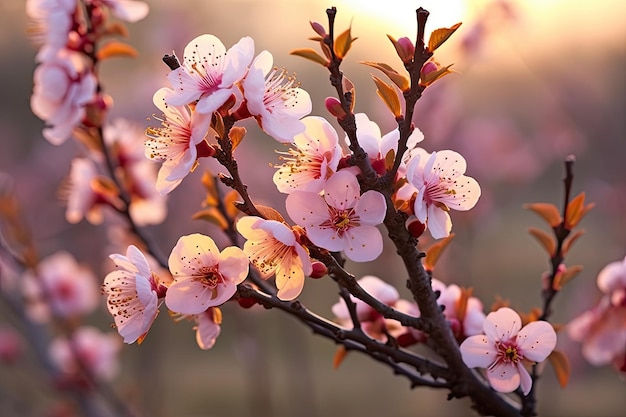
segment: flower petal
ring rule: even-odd
[[[210,302],[212,296],[213,290],[200,282],[192,279],[177,279],[171,284],[166,293],[165,302],[167,306],[171,311],[182,314],[198,314],[204,312],[207,308],[211,307]]]
[[[381,233],[376,227],[368,225],[363,225],[346,230],[342,239],[344,254],[350,259],[356,262],[365,262],[374,260],[382,253],[383,247],[383,242]]]
[[[332,176],[328,181],[324,190],[324,199],[328,205],[341,210],[348,209],[354,207],[360,196],[360,188],[356,176],[351,173],[344,171],[339,171]]]
[[[519,369],[512,363],[499,362],[494,366],[487,369],[487,377],[493,389],[499,392],[507,393],[512,392],[520,386],[521,379]]]
[[[484,335],[478,335],[469,337],[463,341],[460,347],[463,361],[470,368],[478,367],[483,368],[489,368],[497,358],[497,352],[494,343],[490,341],[488,337]]]
[[[380,193],[374,190],[370,190],[362,194],[354,209],[359,218],[361,224],[377,225],[383,222],[386,212],[386,204],[384,196]]]
[[[249,261],[247,257],[241,249],[237,247],[226,247],[221,253],[219,257],[219,272],[235,285],[244,281],[248,274],[249,270]]]
[[[493,342],[498,341],[507,341],[516,336],[521,328],[521,318],[515,311],[507,307],[502,307],[496,311],[488,314],[483,325],[483,328],[489,340]]]
[[[517,335],[517,344],[524,358],[537,362],[545,360],[555,347],[557,340],[557,336],[551,324],[545,321],[536,321],[528,324],[521,329]]]

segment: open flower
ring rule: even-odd
[[[273,176],[273,180],[280,192],[288,194],[297,190],[302,191],[319,192],[323,189],[328,178],[336,172],[341,155],[341,149],[338,145],[337,133],[330,123],[323,118],[314,116],[302,118],[306,130],[293,138],[295,147],[280,156],[283,163]]]
[[[52,144],[59,145],[65,142],[70,136],[73,130],[81,121],[85,115],[85,105],[92,101],[95,95],[97,82],[89,64],[83,54],[65,49],[61,49],[49,57],[36,68],[34,74],[34,87],[30,102],[33,113],[46,122],[47,127],[43,130],[43,136]]]
[[[253,264],[260,271],[262,278],[266,279],[275,274],[278,291],[277,296],[283,300],[293,300],[302,292],[305,276],[312,274],[312,265],[306,249],[298,243],[293,231],[283,223],[273,220],[267,220],[253,216],[243,216],[236,224],[237,230],[246,240],[243,250]]]
[[[254,41],[249,37],[245,37],[227,51],[224,45],[217,37],[205,33],[189,42],[184,51],[184,60],[182,65],[168,74],[168,78],[174,89],[173,93],[167,97],[167,103],[174,106],[187,105],[197,101],[196,110],[201,113],[211,114],[220,108],[237,89],[236,83],[243,78],[254,55]]]
[[[484,335],[477,335],[469,337],[461,344],[460,348],[463,360],[468,367],[479,367],[487,369],[487,378],[490,384],[498,392],[511,392],[520,387],[525,396],[529,393],[532,385],[532,380],[524,365],[525,360],[541,362],[547,358],[556,345],[557,337],[552,325],[544,321],[531,322],[522,328],[522,322],[520,316],[512,309],[505,307],[487,315],[483,325]]]
[[[471,209],[477,202],[481,192],[480,186],[475,179],[464,175],[466,168],[466,160],[456,152],[448,150],[434,152],[430,155],[423,150],[416,150],[407,166],[407,179],[418,191],[414,207],[415,215],[422,224],[427,222],[428,228],[432,236],[437,239],[447,237],[451,230],[452,225],[449,213],[450,209],[465,211]]]
[[[218,306],[229,300],[236,293],[236,285],[240,283],[247,277],[249,269],[249,262],[243,251],[236,247],[228,247],[220,252],[215,243],[210,237],[199,234],[191,234],[180,238],[170,254],[168,265],[174,279],[167,292],[165,300],[167,307],[174,312],[190,315],[202,313],[209,308]]]
[[[585,359],[594,366],[600,366],[608,364],[612,364],[622,372],[626,373],[626,257],[624,260],[610,263],[601,270],[597,279],[598,286],[604,294],[597,305],[574,319],[567,326],[568,335],[573,339],[583,344],[582,353]]]
[[[305,130],[305,125],[300,119],[310,113],[312,109],[312,105],[309,93],[298,87],[294,76],[288,76],[285,69],[273,68],[273,58],[270,52],[262,51],[254,60],[243,82],[244,96],[247,102],[247,108],[250,114],[254,116],[262,129],[268,134],[280,142],[293,142],[295,136]]]
[[[107,307],[115,322],[115,327],[126,343],[142,342],[157,316],[159,307],[166,289],[151,269],[146,258],[136,246],[130,245],[127,250],[126,256],[119,254],[113,254],[109,257],[114,261],[118,269],[109,273],[106,277],[102,286],[102,291],[107,297]]]
[[[153,102],[163,113],[160,127],[150,127],[145,131],[148,138],[145,142],[145,155],[150,159],[163,162],[158,174],[156,188],[162,194],[167,194],[179,185],[183,179],[195,166],[198,155],[196,147],[201,143],[208,132],[211,116],[197,112],[190,113],[185,106],[171,106],[166,103],[173,90],[166,88],[161,88],[154,94]]]
[[[382,236],[376,226],[383,221],[386,210],[386,204],[383,195],[373,190],[368,191],[360,196],[360,188],[356,176],[346,171],[339,171],[330,178],[326,184],[323,196],[310,192],[297,191],[287,196],[286,207],[290,217],[297,223],[306,228],[308,238],[315,244],[330,251],[344,251],[346,256],[353,261],[362,262],[374,260],[382,253],[383,245]]]

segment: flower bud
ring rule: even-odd
[[[238,297],[237,300],[238,304],[243,308],[247,309],[250,308],[256,304],[257,304],[257,302],[254,298],[250,297]]]
[[[438,67],[436,63],[432,61],[429,61],[425,63],[421,69],[420,74],[422,79],[423,79],[427,76],[426,75],[430,73],[438,70]]]
[[[311,263],[312,267],[312,271],[309,277],[316,279],[318,279],[324,277],[328,272],[328,270],[325,264],[319,261],[314,261]]]
[[[402,61],[405,63],[411,62],[413,59],[415,51],[415,47],[412,42],[408,37],[402,37],[397,40],[397,52]]]
[[[338,98],[332,97],[327,97],[325,100],[325,105],[327,110],[334,116],[338,119],[342,120],[346,117],[346,113],[342,107],[341,103]]]
[[[319,23],[317,22],[311,21],[309,22],[311,26],[316,33],[323,38],[326,37],[327,34],[324,27]]]
[[[409,232],[414,238],[418,238],[422,235],[426,228],[426,225],[418,220],[416,216],[410,216],[405,222],[405,226]]]

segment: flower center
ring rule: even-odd
[[[506,363],[510,363],[517,364],[523,357],[514,343],[500,343],[497,347],[499,361]]]
[[[213,289],[217,287],[217,285],[224,282],[224,278],[215,268],[209,267],[202,267],[198,272],[197,280],[208,287]]]

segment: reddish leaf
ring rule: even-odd
[[[372,75],[372,77],[377,87],[377,93],[393,114],[396,118],[400,117],[402,113],[401,110],[400,100],[394,88],[377,77]]]
[[[543,246],[551,257],[554,256],[556,249],[556,244],[552,236],[541,230],[536,228],[529,228],[529,232],[532,236],[536,238],[539,243]]]
[[[460,22],[449,28],[441,28],[436,30],[432,32],[429,38],[428,45],[428,50],[431,52],[435,51],[439,47],[463,24]]]
[[[232,145],[232,151],[233,153],[245,136],[245,135],[247,131],[244,127],[234,126],[230,129],[229,135]]]
[[[395,84],[403,91],[407,91],[410,87],[410,83],[409,79],[405,76],[399,73],[394,69],[388,65],[384,63],[373,62],[367,61],[360,61],[360,63],[380,70]]]
[[[302,57],[309,60],[322,65],[322,66],[326,66],[329,64],[328,60],[323,57],[317,53],[314,49],[310,48],[301,48],[290,51],[290,54]]]
[[[551,227],[555,227],[559,225],[562,221],[561,216],[558,209],[555,205],[547,203],[532,203],[522,206],[526,209],[530,210],[534,212],[543,218]]]
[[[102,60],[107,59],[113,57],[134,57],[138,56],[138,52],[135,48],[128,44],[114,40],[108,42],[99,48],[96,55],[98,60]]]
[[[424,268],[428,271],[433,271],[435,266],[443,251],[448,245],[455,236],[452,232],[449,236],[435,243],[430,247],[426,250],[426,255],[423,262]]]
[[[562,388],[566,387],[568,382],[571,370],[570,364],[568,358],[560,351],[555,350],[549,355],[548,359],[550,363],[555,371],[558,381]]]
[[[270,220],[274,220],[282,223],[286,223],[283,217],[278,211],[271,207],[267,206],[259,205],[255,205],[255,206],[260,213],[265,219]]]
[[[333,360],[333,368],[337,370],[347,355],[348,351],[346,349],[342,344],[341,347],[340,345],[335,353]]]

